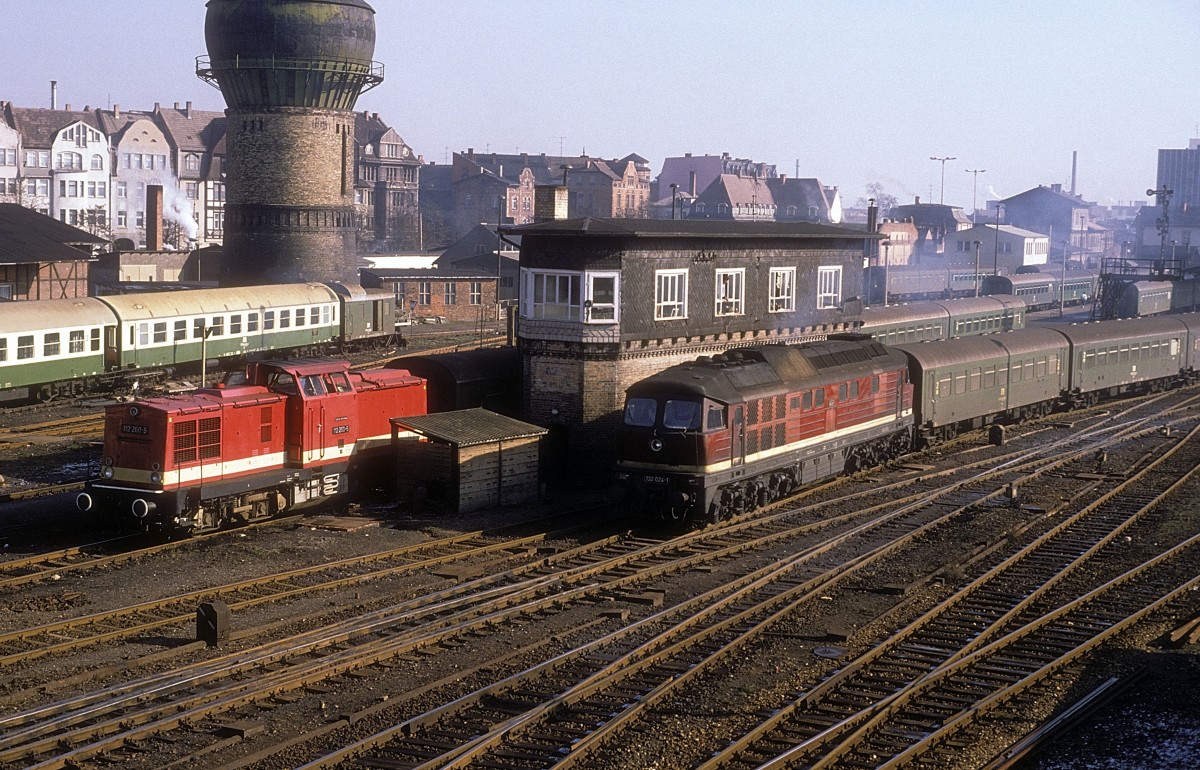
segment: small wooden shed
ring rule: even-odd
[[[480,408],[462,410],[391,419],[397,500],[413,509],[430,504],[447,513],[464,513],[484,508],[532,502],[539,497],[540,470],[539,466],[540,444],[546,429]]]

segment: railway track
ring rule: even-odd
[[[835,748],[847,733],[872,718],[879,708],[941,669],[969,656],[1003,631],[1037,620],[1026,616],[1027,610],[1050,597],[1060,584],[1097,559],[1117,540],[1200,471],[1195,464],[1200,455],[1196,432],[1106,494],[969,583],[940,604],[793,701],[783,705],[765,720],[702,766],[703,770],[722,768],[779,768],[796,765],[819,766],[822,756],[869,753],[884,756],[874,744],[856,749]],[[964,710],[971,707],[960,692]]]
[[[667,543],[630,539],[603,545],[617,554],[585,548],[552,568],[548,563],[506,584],[483,578],[274,646],[269,645],[231,659],[101,692],[47,709],[0,720],[6,734],[0,762],[37,762],[36,768],[62,767],[176,727],[291,692],[421,650],[485,632],[499,624],[518,623],[605,596],[636,596],[648,582],[692,568],[749,563],[753,552],[775,543],[788,559],[769,558],[766,565],[693,599],[651,614],[592,645],[574,645],[593,659],[564,653],[526,669],[533,676],[576,672],[557,688],[546,679],[519,678],[525,697],[491,687],[454,699],[484,709],[473,713],[491,727],[454,743],[447,737],[479,721],[456,716],[448,729],[446,709],[404,722],[428,744],[451,742],[483,757],[525,752],[528,736],[548,731],[546,718],[566,708],[592,714],[615,697],[629,703],[632,687],[642,693],[632,701],[651,703],[685,672],[715,665],[803,601],[816,601],[830,586],[1004,491],[1013,472],[1026,477],[1039,470],[1014,463],[990,474],[989,491],[967,490],[961,478],[913,494],[926,502],[911,503],[881,520],[852,522],[850,513],[836,532],[817,539],[817,528],[837,528],[837,521],[797,528],[786,524],[788,514],[685,536]],[[595,745],[632,717],[575,727],[570,746]],[[1063,446],[1043,448],[1053,460],[1036,459],[1043,468],[1076,461],[1090,452],[1095,436],[1069,452]],[[519,711],[498,722],[486,715],[499,698]],[[382,751],[381,744],[357,743],[355,753]],[[149,702],[173,692],[169,706]],[[552,694],[531,703],[529,692]],[[188,692],[203,680],[209,689]]]

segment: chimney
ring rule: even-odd
[[[535,191],[534,221],[538,223],[566,219],[568,215],[568,192],[566,186],[554,185],[536,185]]]
[[[57,80],[51,80],[50,83],[51,88],[50,97],[50,109],[57,109]]]
[[[192,116],[192,101],[188,100],[185,104],[185,113],[186,117],[190,119]]]
[[[788,178],[786,174],[782,174],[781,176],[780,174],[780,183],[781,185],[785,185],[787,181]]]
[[[1072,151],[1072,159],[1071,182],[1070,193],[1073,198],[1076,194],[1076,182],[1077,160],[1077,151]]]
[[[690,195],[694,198],[697,194],[697,175],[695,170],[691,170],[689,173],[689,189]]]
[[[1051,187],[1052,191],[1062,193],[1062,187],[1061,183],[1052,183]]]
[[[176,101],[173,105],[173,107],[177,112],[180,108],[180,102]]]
[[[113,104],[113,114],[115,119],[120,119],[120,104]]]
[[[920,204],[920,199],[919,195],[915,196],[914,195],[915,200],[914,202],[916,206]]]
[[[66,103],[64,106],[65,111],[69,111],[68,112],[72,111],[72,106],[70,103]]]
[[[164,189],[162,185],[146,185],[146,235],[147,251],[163,251],[163,222],[164,200]]]

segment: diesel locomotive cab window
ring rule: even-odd
[[[710,404],[707,409],[706,428],[709,430],[717,430],[726,428],[726,408],[722,405],[716,405]]]
[[[324,395],[326,391],[323,383],[319,375],[311,375],[302,377],[303,390],[306,395],[313,396]]]
[[[624,421],[626,425],[641,427],[654,427],[657,414],[657,403],[654,399],[642,398],[629,398],[626,404]]]
[[[668,400],[665,406],[663,420],[664,429],[685,430],[698,430],[700,426],[700,403],[691,401]]]
[[[351,391],[351,387],[348,378],[346,374],[338,372],[326,375],[326,384],[328,392],[339,393],[343,393]]]

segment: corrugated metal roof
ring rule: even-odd
[[[392,424],[425,436],[455,444],[461,447],[514,439],[546,435],[549,430],[480,408],[469,409],[409,417],[391,418]]]

